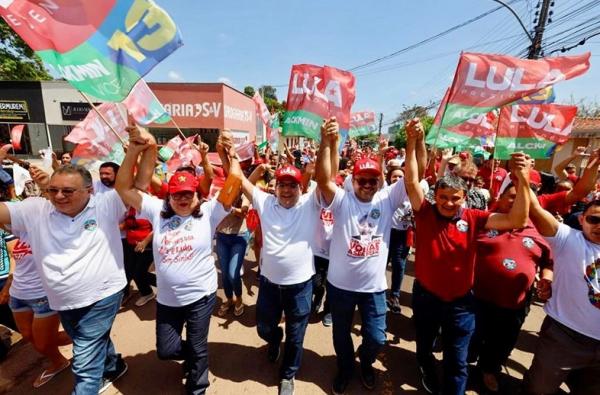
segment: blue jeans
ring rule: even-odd
[[[391,230],[390,237],[388,259],[391,263],[392,272],[391,289],[391,295],[398,297],[400,296],[402,282],[405,270],[406,262],[410,248],[407,244],[407,231],[392,228]]]
[[[475,305],[472,291],[462,297],[449,302],[445,302],[424,288],[415,280],[413,288],[412,308],[414,321],[416,328],[416,342],[417,360],[420,366],[429,374],[433,374],[434,366],[433,348],[440,329],[442,329],[443,359],[443,394],[448,395],[452,394],[461,395],[465,393],[468,375],[467,368],[467,360],[469,343],[475,329]]]
[[[185,306],[177,307],[168,306],[157,303],[156,331],[157,351],[160,360],[184,360],[184,366],[188,373],[186,388],[186,393],[197,395],[204,394],[209,385],[208,374],[208,336],[210,319],[216,300],[216,292]],[[186,341],[181,340],[184,323],[186,327]]]
[[[354,349],[351,334],[352,324],[355,310],[357,306],[360,314],[362,323],[361,327],[362,343],[359,350],[359,358],[361,363],[371,365],[375,360],[377,355],[385,344],[386,340],[386,308],[385,291],[371,293],[355,292],[340,289],[327,282],[327,291],[333,324],[333,341],[336,354],[339,373],[348,378],[352,376],[354,368]]]
[[[311,311],[312,287],[312,279],[302,283],[291,285],[276,285],[261,275],[260,280],[259,293],[256,308],[257,330],[259,336],[269,344],[278,344],[283,337],[283,332],[279,325],[283,311],[285,315],[285,345],[280,374],[280,379],[290,379],[294,377],[299,369],[301,362],[303,350],[303,342]]]
[[[235,292],[236,297],[242,297],[242,283],[240,274],[248,242],[249,235],[246,231],[243,235],[231,234],[226,234],[218,232],[216,235],[216,251],[221,269],[223,287],[225,294],[228,299],[232,299]]]
[[[122,290],[112,295],[94,303],[86,307],[70,310],[59,311],[60,320],[65,330],[73,341],[73,355],[72,370],[75,376],[75,386],[72,394],[82,395],[97,394],[100,388],[103,377],[108,377],[116,372],[116,364],[119,357],[110,338],[110,332],[116,315],[120,307],[122,298]]]

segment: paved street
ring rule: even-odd
[[[215,394],[277,394],[277,367],[266,360],[266,345],[256,334],[254,315],[257,287],[255,263],[251,258],[245,263],[244,288],[247,306],[245,314],[239,319],[234,319],[233,314],[226,318],[212,317],[209,336],[210,374],[211,385],[208,392]],[[129,366],[129,372],[105,394],[182,394],[181,366],[175,362],[159,361],[155,353],[155,340],[154,327],[155,303],[151,302],[140,309],[133,306],[136,295],[118,315],[111,335],[118,352],[122,353]],[[399,394],[404,393],[421,394],[416,366],[414,333],[411,321],[410,292],[413,280],[412,264],[409,263],[403,287],[402,301],[403,307],[402,315],[388,315],[388,345],[380,355],[375,366],[378,372],[378,385],[372,394]],[[73,380],[70,372],[64,372],[40,389],[34,390],[31,384],[43,367],[43,362],[30,345],[21,342],[12,350],[8,360],[0,365],[0,393],[21,394],[47,394],[58,395],[69,394]],[[335,373],[335,359],[330,329],[317,322],[309,325],[305,341],[305,351],[302,366],[296,381],[296,395],[330,393],[331,382]],[[539,327],[544,315],[540,307],[536,305],[532,309],[521,333],[517,347],[513,352],[507,366],[507,372],[502,381],[508,394],[515,393],[521,377],[530,363]],[[348,394],[367,394],[358,377],[350,385]],[[359,342],[360,323],[357,315],[354,328],[355,346]],[[219,288],[217,306],[224,295]],[[62,350],[69,354],[69,346]],[[471,389],[473,395],[479,393]]]

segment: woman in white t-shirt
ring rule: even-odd
[[[175,172],[168,182],[168,196],[162,200],[144,193],[135,187],[149,183],[156,158],[156,142],[148,132],[136,127],[128,127],[130,142],[128,150],[118,175],[115,186],[124,203],[136,209],[141,216],[151,221],[154,230],[153,243],[153,253],[158,286],[156,323],[157,351],[159,359],[184,360],[184,374],[188,376],[185,385],[187,393],[204,394],[208,385],[208,353],[207,340],[210,318],[216,301],[217,275],[212,250],[212,242],[217,226],[228,213],[229,209],[224,207],[215,197],[202,205],[197,191],[198,183],[196,177],[188,172]],[[241,176],[241,170],[236,159],[231,158],[231,171]],[[141,153],[137,177],[134,186],[133,170]],[[186,341],[182,340],[182,331],[185,324],[186,330]],[[223,156],[223,163],[228,167],[229,159]]]

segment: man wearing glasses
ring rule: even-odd
[[[579,220],[583,230],[579,231],[559,222],[551,213],[543,209],[539,202],[532,197],[531,210],[531,219],[541,235],[545,237],[552,248],[554,256],[554,278],[552,286],[552,296],[545,306],[546,317],[542,326],[535,355],[524,385],[528,394],[546,394],[556,392],[568,376],[572,394],[600,394],[600,200],[593,200],[586,205]],[[599,154],[596,150],[589,162],[588,167],[598,166]]]
[[[354,311],[358,306],[362,323],[362,343],[358,350],[362,383],[368,389],[374,389],[376,378],[372,365],[386,341],[386,270],[390,232],[394,212],[404,202],[408,201],[403,182],[397,182],[380,190],[383,181],[380,163],[366,157],[356,161],[352,172],[352,187],[350,191],[337,187],[330,177],[333,171],[330,160],[331,152],[337,148],[339,126],[333,117],[322,129],[321,143],[317,157],[316,179],[324,202],[332,212],[335,219],[330,248],[330,263],[327,288],[333,324],[333,342],[337,357],[338,370],[332,388],[334,394],[343,394],[353,374],[355,361],[354,350],[351,334]]]
[[[20,232],[27,232],[32,250],[51,308],[59,312],[62,325],[73,341],[73,358],[72,369],[75,376],[74,394],[95,394],[103,391],[115,380],[126,372],[127,366],[115,350],[110,338],[110,330],[120,305],[125,279],[122,250],[120,240],[119,223],[126,210],[115,190],[99,195],[93,195],[92,177],[84,167],[73,165],[63,165],[54,172],[46,189],[48,199],[33,197],[20,202],[0,203],[0,223],[10,225],[13,233],[18,236]]]

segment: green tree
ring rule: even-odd
[[[244,93],[249,96],[251,97],[254,96],[255,92],[255,89],[251,86],[247,86],[245,87],[244,88]]]
[[[7,24],[4,20],[0,18],[0,80],[52,80],[51,76],[45,68],[43,62],[35,53]]]
[[[429,113],[432,109],[436,107],[436,103],[430,103],[429,105],[423,106],[418,105],[408,106],[404,105],[401,113],[393,121],[389,134],[395,135],[393,145],[397,148],[404,148],[406,145],[406,135],[404,126],[407,121],[416,117],[420,118],[425,130],[426,135],[429,131],[434,119]]]
[[[267,103],[267,99],[271,99],[275,101],[278,101],[276,93],[276,89],[272,86],[268,85],[264,85],[259,88],[259,92],[264,99],[266,104]]]

